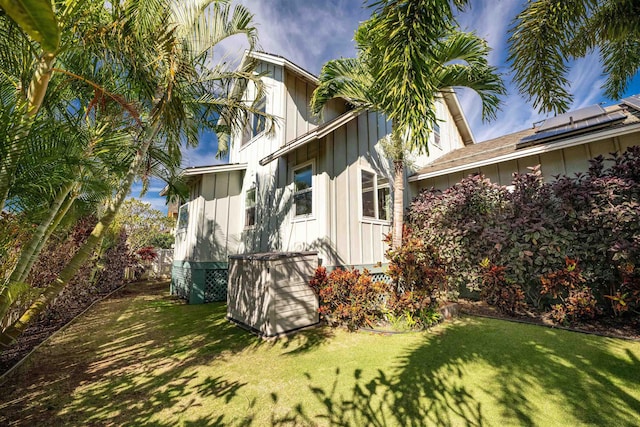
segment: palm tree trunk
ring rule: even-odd
[[[21,157],[20,153],[19,142],[28,136],[30,129],[29,121],[36,115],[40,108],[44,99],[52,73],[52,69],[55,59],[55,55],[51,53],[45,53],[40,59],[37,65],[27,93],[27,100],[26,110],[17,126],[18,130],[13,139],[13,143],[9,147],[4,159],[0,163],[0,212],[3,210],[8,196],[16,169]]]
[[[69,194],[64,203],[58,211],[53,221],[52,221],[43,237],[39,241],[37,246],[32,256],[19,277],[17,277],[17,281],[22,282],[26,281],[33,265],[42,251],[49,238],[58,227],[65,216],[77,198],[77,195],[74,190]]]
[[[395,249],[401,246],[402,242],[403,228],[404,202],[404,159],[401,157],[400,159],[394,160],[394,188],[393,211],[393,222],[392,245],[392,249]]]
[[[49,210],[48,214],[36,229],[33,235],[27,244],[21,252],[18,260],[8,280],[7,286],[3,286],[0,295],[0,319],[4,319],[11,306],[19,295],[11,295],[15,287],[8,286],[9,284],[23,282],[26,278],[32,265],[33,265],[52,231],[52,226],[55,222],[67,197],[75,184],[69,184],[60,191]]]
[[[58,276],[31,305],[20,318],[0,334],[0,349],[7,348],[22,334],[30,322],[36,318],[72,279],[75,275],[91,256],[98,245],[102,240],[104,234],[113,221],[122,204],[129,193],[132,185],[145,158],[151,143],[157,135],[160,128],[159,124],[155,124],[147,134],[138,150],[118,191],[88,238]]]
[[[74,183],[70,183],[60,189],[48,211],[46,216],[37,227],[33,235],[27,244],[21,252],[17,263],[9,279],[9,282],[15,282],[22,281],[21,278],[25,277],[25,272],[32,258],[37,258],[38,255],[37,250],[44,238],[51,225],[55,220],[65,201],[73,189]],[[0,318],[2,314],[0,311]]]

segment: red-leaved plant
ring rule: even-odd
[[[593,294],[592,289],[584,283],[586,282],[576,261],[567,257],[565,260],[566,268],[548,273],[540,277],[542,295],[549,295],[559,302],[552,306],[551,316],[559,322],[573,321],[585,319],[592,319],[601,312],[597,305],[597,301]]]

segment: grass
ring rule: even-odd
[[[171,299],[155,285],[139,286],[100,304],[42,348],[0,388],[0,424],[45,425],[125,425],[158,426],[189,425],[517,425],[640,425],[640,343],[623,341],[489,319],[465,318],[440,326],[430,332],[388,335],[348,332],[323,328],[308,330],[285,339],[263,341],[227,322],[224,304],[188,306]]]

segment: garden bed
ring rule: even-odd
[[[528,311],[519,315],[509,315],[504,313],[482,301],[475,301],[467,299],[461,299],[458,301],[462,313],[473,315],[541,325],[549,327],[599,335],[603,336],[635,340],[640,341],[640,316],[636,315],[631,315],[620,318],[601,317],[590,322],[586,322],[564,325],[560,325],[551,318],[549,313],[537,313],[532,311]]]

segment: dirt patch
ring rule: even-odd
[[[542,325],[550,327],[617,338],[640,340],[640,316],[636,315],[628,315],[620,319],[604,317],[599,318],[587,323],[585,322],[567,325],[561,325],[553,321],[549,313],[538,313],[531,311],[518,315],[511,316],[503,313],[494,307],[482,301],[474,301],[461,298],[458,302],[462,313],[494,318],[528,323]]]

